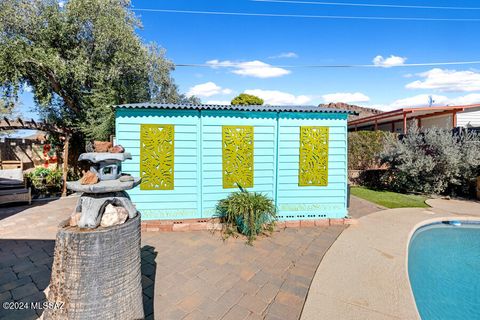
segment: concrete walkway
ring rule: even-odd
[[[408,277],[407,264],[408,245],[413,232],[422,225],[437,221],[452,219],[480,220],[480,208],[476,202],[450,200],[436,201],[429,202],[434,208],[407,208],[386,210],[370,214],[361,218],[357,224],[351,226],[342,233],[324,257],[313,280],[301,318],[305,320],[332,319],[352,320],[361,319],[419,319]]]
[[[441,211],[442,212],[448,212],[460,214],[469,214],[473,213],[480,212],[480,202],[478,201],[455,200],[441,199],[430,199],[425,202],[433,208]]]
[[[142,236],[142,274],[145,311],[148,319],[270,319],[295,320],[299,318],[314,274],[324,254],[344,229],[344,225],[324,227],[279,230],[270,237],[259,238],[252,246],[245,245],[245,240],[240,238],[223,242],[219,236],[206,231],[178,233],[144,232]],[[55,237],[58,223],[69,216],[75,206],[76,198],[67,198],[49,202],[38,202],[31,206],[18,206],[0,207],[0,302],[9,301],[37,302],[46,299],[42,291],[49,283]],[[377,206],[352,196],[351,216],[359,217],[378,210]],[[36,319],[42,310],[31,310],[13,311],[0,308],[0,319]]]

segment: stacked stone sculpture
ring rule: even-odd
[[[85,160],[91,163],[90,171],[97,175],[99,182],[95,184],[83,184],[79,181],[67,182],[67,188],[76,192],[84,192],[77,202],[76,211],[81,213],[78,225],[81,228],[95,228],[99,226],[101,221],[103,211],[108,204],[125,208],[128,211],[129,219],[133,219],[137,215],[137,211],[131,202],[129,196],[125,191],[133,188],[139,184],[142,179],[129,176],[122,176],[121,169],[121,163],[127,159],[132,159],[129,153],[94,153],[84,153],[80,155],[79,160]]]
[[[62,319],[76,320],[91,319],[114,320],[144,319],[141,278],[141,239],[140,216],[125,190],[132,189],[140,183],[140,179],[121,174],[121,163],[132,156],[128,153],[94,153],[83,153],[79,159],[88,161],[93,165],[90,169],[99,179],[91,184],[83,184],[79,181],[68,182],[67,187],[71,190],[84,193],[79,198],[75,213],[80,212],[80,217],[77,226],[72,226],[69,220],[63,221],[57,233],[51,279],[46,298],[50,304],[62,307],[57,309],[45,309],[42,317],[46,320],[58,320]]]

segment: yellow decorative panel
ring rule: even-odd
[[[329,129],[328,127],[311,126],[300,126],[300,148],[299,171],[299,186],[328,186],[328,151]]]
[[[142,124],[140,132],[140,170],[142,181],[140,187],[141,190],[174,190],[174,125]]]
[[[253,187],[254,175],[254,131],[253,126],[222,126],[222,154],[223,184],[223,188],[235,188],[239,186],[247,188],[248,187]]]

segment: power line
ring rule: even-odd
[[[281,68],[291,69],[298,68],[375,68],[406,67],[434,66],[459,65],[469,65],[480,64],[480,60],[476,61],[463,61],[443,62],[421,63],[412,63],[397,65],[389,66],[370,64],[350,64],[328,65],[267,65],[263,67],[255,67],[258,68],[268,68],[272,67]],[[241,63],[237,63],[230,62],[220,64],[222,65],[205,63],[204,64],[188,63],[183,63],[175,64],[176,67],[199,67],[222,68],[220,67],[229,68],[236,68],[234,67],[247,68]]]
[[[386,20],[409,21],[441,21],[474,22],[480,22],[480,19],[476,18],[447,18],[405,17],[393,17],[371,16],[350,16],[328,15],[314,15],[292,14],[262,13],[235,12],[213,11],[203,11],[185,10],[163,9],[132,8],[133,11],[146,12],[176,13],[185,14],[217,15],[240,16],[250,16],[273,17],[303,18],[320,19],[339,19],[362,20]]]
[[[396,8],[424,9],[432,9],[455,10],[480,10],[480,7],[462,7],[428,6],[402,5],[384,4],[375,4],[357,3],[335,2],[306,1],[288,0],[249,0],[255,2],[280,3],[293,4],[309,4],[313,5],[336,6],[345,6],[368,7],[373,7]]]

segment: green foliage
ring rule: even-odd
[[[154,44],[145,45],[135,31],[141,24],[131,10],[129,0],[69,0],[61,7],[58,0],[1,0],[0,8],[0,93],[6,101],[16,100],[20,92],[27,86],[31,87],[37,107],[44,118],[57,124],[74,128],[82,133],[88,138],[106,140],[113,131],[114,118],[111,106],[117,104],[146,101],[165,102],[199,102],[196,98],[189,99],[178,93],[178,89],[170,75],[174,66],[165,56],[165,51]]]
[[[46,168],[38,167],[26,175],[30,182],[33,187],[40,192],[44,192],[49,189],[53,190],[58,191],[62,188],[62,178],[63,174],[61,169],[50,169]]]
[[[263,105],[264,101],[264,100],[256,96],[243,93],[233,99],[231,102],[232,105]]]
[[[272,199],[260,193],[254,192],[249,192],[241,187],[241,191],[230,194],[227,198],[220,201],[217,206],[217,213],[224,225],[224,235],[227,237],[238,232],[246,236],[248,240],[247,244],[251,244],[258,234],[268,231],[273,231],[274,224],[276,217],[276,209]]]
[[[383,131],[360,131],[356,132],[348,132],[348,164],[349,170],[359,170],[374,169],[379,167],[381,162],[379,156],[384,148],[385,140],[387,136],[396,136],[396,134]]]
[[[0,116],[8,116],[12,114],[14,108],[14,104],[10,102],[8,102],[2,99],[0,99]]]
[[[420,195],[404,194],[382,190],[373,190],[363,187],[351,187],[351,194],[358,197],[369,201],[388,208],[420,207],[421,208],[428,207],[428,205],[424,202],[428,199],[425,197]]]
[[[468,133],[463,131],[458,134],[452,134],[450,130],[435,128],[425,130],[421,132],[416,128],[410,128],[407,135],[401,140],[390,137],[387,141],[382,157],[382,161],[390,166],[393,175],[390,187],[396,190],[404,192],[418,192],[430,194],[438,194],[467,195],[471,193],[476,178],[480,173],[480,137],[473,133]]]

